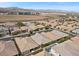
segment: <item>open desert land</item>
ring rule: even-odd
[[[41,13],[41,15],[46,16],[52,16],[52,15],[56,17],[57,16],[61,16],[59,15],[64,16],[66,15],[66,13],[58,12],[47,12],[45,13]]]
[[[47,18],[49,17],[43,16],[38,15],[40,16],[37,15],[0,15],[0,22],[11,22],[20,21],[24,21],[37,20],[42,20]]]

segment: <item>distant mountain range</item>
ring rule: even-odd
[[[16,7],[5,7],[7,8],[0,7],[0,13],[3,12],[3,13],[8,12],[43,12],[47,13],[50,12],[48,13],[54,12],[61,13],[59,12],[64,13],[74,13],[79,14],[79,12],[70,11],[62,10],[49,9],[46,10],[42,9],[27,9]]]
[[[24,12],[35,11],[31,9],[26,9],[15,7],[14,7],[2,8],[1,6],[0,11],[1,12],[5,12],[3,13],[10,12]]]

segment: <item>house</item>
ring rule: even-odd
[[[73,42],[75,41],[68,40],[64,42],[54,46],[50,49],[52,49],[57,53],[59,53],[59,55],[64,56],[79,56],[79,52],[78,54],[79,50],[79,43]],[[52,54],[53,54],[53,53],[52,52]]]
[[[79,28],[75,29],[72,31],[72,32],[76,34],[79,34]]]
[[[36,34],[31,36],[31,37],[34,41],[40,45],[43,44],[50,42],[52,40],[50,40],[42,35],[38,33],[36,33]]]
[[[26,55],[30,53],[31,53],[32,50],[39,47],[40,46],[29,37],[18,37],[14,39],[16,40],[15,41],[22,55]]]
[[[79,35],[76,36],[71,38],[71,39],[74,43],[79,44]]]
[[[68,36],[70,36],[66,33],[62,32],[58,30],[54,30],[50,32],[60,38]]]
[[[15,44],[14,41],[10,40],[0,40],[0,56],[14,56],[19,54]]]
[[[52,41],[54,41],[58,39],[59,39],[59,37],[55,35],[50,32],[42,32],[41,34],[45,37]]]
[[[0,36],[2,37],[8,34],[9,32],[7,27],[0,26]]]

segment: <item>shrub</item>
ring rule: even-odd
[[[20,31],[16,31],[11,34],[15,35],[22,33]]]

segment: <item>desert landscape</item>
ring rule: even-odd
[[[79,56],[79,27],[79,12],[73,11],[58,10],[48,9],[49,10],[41,9],[30,9],[24,8],[12,7],[8,7],[4,8],[5,7],[1,8],[0,9],[0,56]]]

